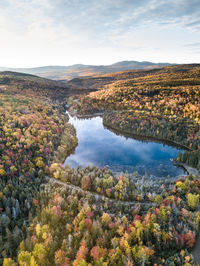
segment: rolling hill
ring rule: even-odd
[[[186,64],[184,65],[179,65],[169,66],[151,69],[143,69],[123,71],[119,72],[109,73],[87,77],[83,77],[75,78],[71,80],[66,82],[67,86],[71,88],[78,89],[96,90],[102,88],[106,85],[115,82],[133,80],[135,84],[138,82],[138,78],[140,83],[144,78],[144,84],[145,82],[146,77],[148,77],[150,82],[156,83],[162,85],[165,83],[165,86],[176,80],[175,82],[184,85],[186,80],[182,81],[183,77],[189,78],[189,76],[195,78],[195,86],[196,84],[196,80],[198,77],[194,70],[199,68],[200,64]],[[190,78],[190,84],[191,86],[193,81]]]
[[[0,92],[6,91],[10,91],[10,93],[16,93],[20,90],[24,90],[24,93],[27,93],[27,91],[38,91],[36,92],[40,95],[48,94],[54,96],[62,95],[66,95],[68,93],[68,89],[67,85],[60,82],[44,78],[29,74],[15,72],[7,71],[3,71],[5,72],[0,72]]]

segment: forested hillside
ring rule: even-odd
[[[159,70],[136,72],[125,72],[110,75],[112,79],[109,83],[102,88],[86,96],[80,97],[80,103],[76,104],[80,114],[89,114],[102,111],[104,119],[104,125],[122,132],[134,134],[142,136],[152,137],[156,139],[167,140],[183,145],[191,151],[185,153],[177,159],[200,169],[200,107],[199,103],[200,93],[200,65],[184,65],[182,66],[167,67]]]
[[[75,265],[178,265],[196,265],[192,253],[199,231],[200,214],[199,209],[200,185],[199,175],[188,175],[177,178],[156,179],[148,176],[141,176],[137,173],[130,174],[122,173],[118,176],[105,168],[91,167],[72,169],[68,166],[63,166],[64,160],[78,143],[74,127],[70,125],[64,107],[66,98],[70,112],[76,111],[78,115],[93,115],[98,112],[102,114],[105,126],[117,131],[169,141],[185,147],[187,151],[177,158],[177,163],[183,163],[199,169],[200,135],[200,108],[199,104],[200,90],[199,80],[200,68],[197,64],[184,66],[169,67],[158,70],[126,72],[106,75],[110,80],[102,89],[96,83],[96,91],[87,94],[56,97],[62,95],[62,88],[54,88],[55,83],[39,85],[39,81],[33,76],[33,80],[23,81],[23,88],[19,84],[20,74],[14,74],[14,80],[9,73],[9,81],[2,82],[0,94],[0,230],[0,263],[6,266],[22,265],[26,266]]]

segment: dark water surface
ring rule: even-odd
[[[99,167],[106,167],[113,170],[115,172],[127,171],[130,173],[136,171],[143,176],[146,173],[160,177],[166,177],[167,175],[176,176],[183,174],[183,170],[174,166],[171,162],[169,158],[175,158],[181,150],[164,144],[137,140],[118,135],[105,128],[104,128],[101,117],[97,117],[88,119],[80,119],[70,116],[70,123],[73,124],[76,129],[78,140],[78,145],[73,153],[66,159],[65,164],[67,164],[74,168],[80,165],[84,167],[90,165],[95,165]]]

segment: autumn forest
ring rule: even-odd
[[[200,186],[200,65],[195,64],[160,67],[154,69],[132,70],[75,78],[67,82],[53,81],[31,75],[12,72],[0,72],[0,265],[9,266],[45,266],[58,265],[62,266],[111,265],[138,265],[193,266],[198,265],[200,249],[198,244],[199,238],[200,212],[199,204]],[[106,167],[99,167],[95,165],[73,167],[64,164],[65,160],[79,144],[76,129],[69,121],[69,115],[80,118],[100,116],[103,120],[103,124],[107,129],[132,139],[143,138],[147,141],[165,143],[179,147],[184,152],[179,152],[178,156],[172,159],[172,164],[185,170],[181,176],[158,178],[136,172],[132,173],[122,172],[118,174]]]

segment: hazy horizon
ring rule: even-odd
[[[0,66],[11,68],[30,68],[46,66],[67,66],[75,64],[98,65],[107,65],[122,61],[146,61],[162,63],[200,63],[200,1],[196,0],[141,0],[117,0],[114,2],[111,0],[104,0],[100,1],[94,0],[59,0],[55,1],[51,0],[2,0],[0,3],[0,32],[1,36],[0,49]]]
[[[17,67],[4,66],[0,65],[0,69],[1,67],[10,69],[11,68],[15,69],[16,68],[16,69],[20,68],[22,69],[31,68],[29,69],[34,68],[51,67],[66,67],[76,65],[80,65],[97,66],[108,66],[116,63],[123,62],[129,62],[134,61],[142,63],[143,62],[147,62],[155,64],[161,64],[159,63],[164,64],[164,63],[168,64],[166,63],[173,64],[177,64],[175,63],[177,62],[155,62],[149,61],[143,60],[145,61],[129,60],[128,59],[115,62],[117,61],[112,62],[109,64],[110,63],[104,64],[90,64],[78,63],[67,65],[38,65],[31,67],[33,66],[27,67]],[[190,63],[193,64],[197,64],[199,63],[193,62]],[[177,63],[178,64],[185,64],[183,63]]]

